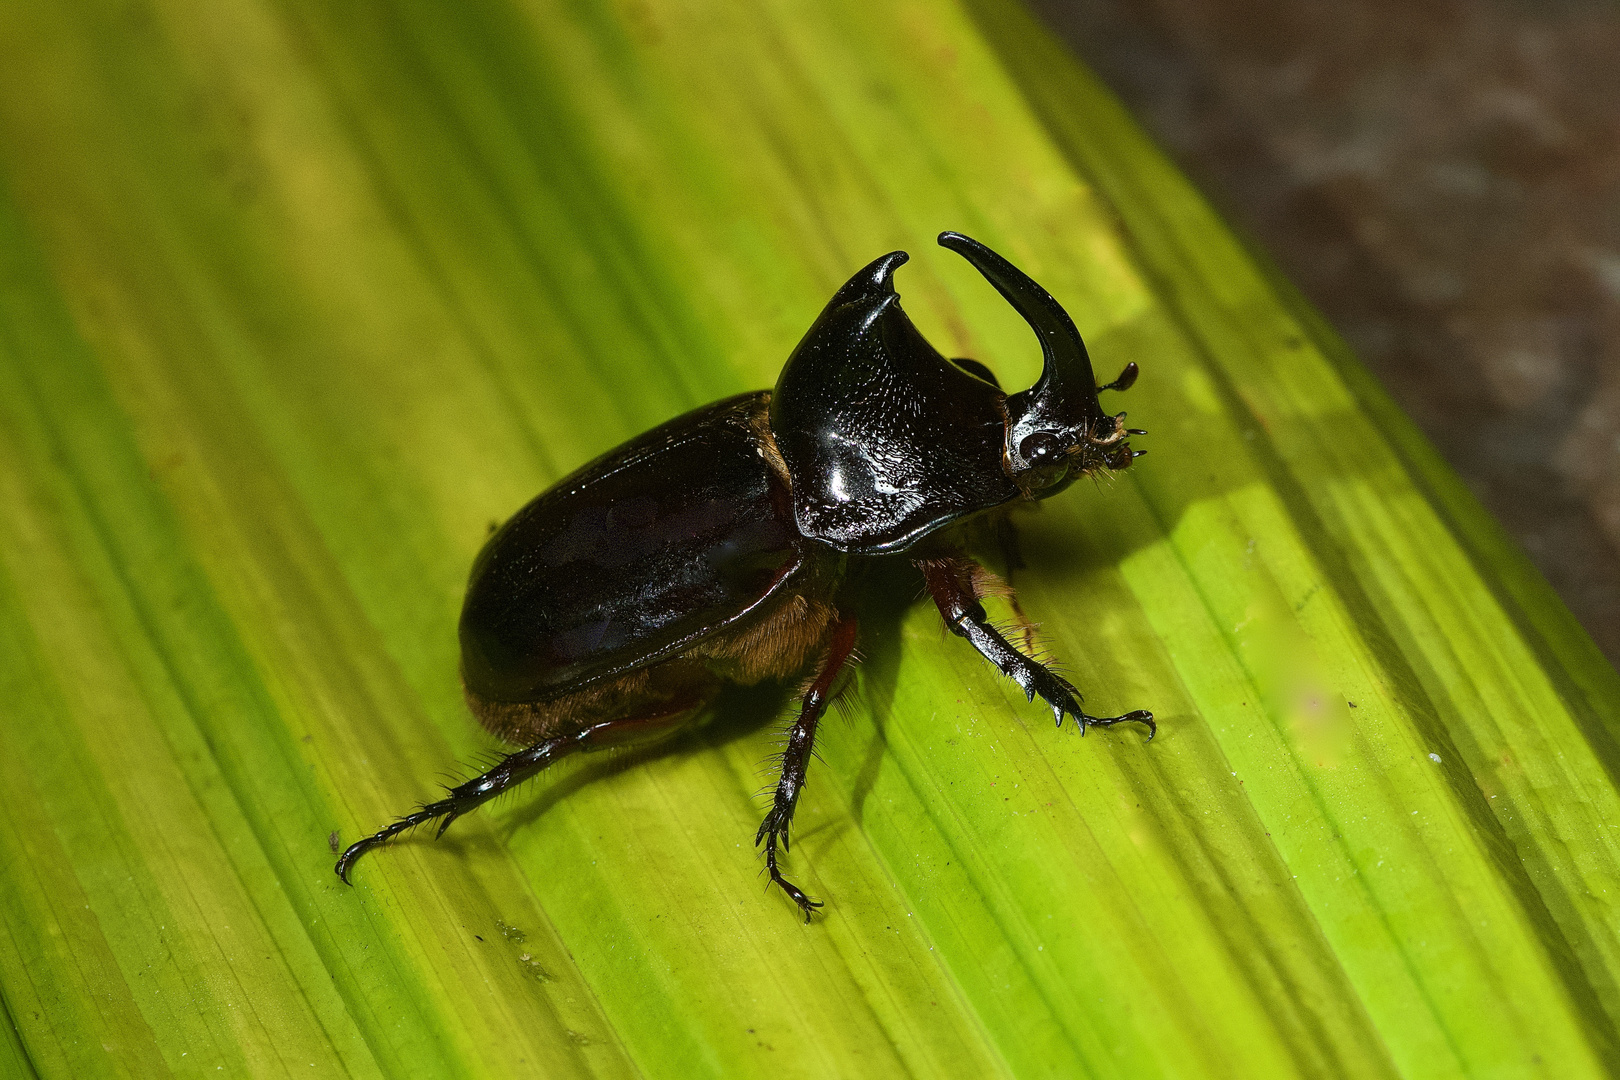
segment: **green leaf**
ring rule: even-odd
[[[426,0],[89,0],[0,7],[0,987],[7,1075],[582,1075],[1607,1076],[1620,1056],[1620,919],[1616,915],[1620,681],[1536,573],[1311,310],[1224,227],[1111,98],[1020,10],[1000,0],[756,5]],[[494,748],[460,702],[455,625],[467,568],[493,523],[590,456],[689,407],[769,383],[821,304],[855,267],[896,246],[915,255],[898,280],[908,310],[934,341],[1026,386],[1038,361],[1026,327],[934,234],[956,227],[1005,252],[1066,303],[1104,374],[1137,360],[1144,375],[1125,400],[1152,453],[1115,482],[1071,491],[1025,519],[1020,599],[1096,712],[1152,707],[1161,733],[1059,731],[912,598],[903,574],[874,589],[845,720],[824,726],[788,865],[828,906],[810,927],[760,879],[752,839],[787,693],[728,694],[710,723],[661,751],[562,769],[432,841],[424,834],[367,857],[346,889],[330,848],[377,828]]]

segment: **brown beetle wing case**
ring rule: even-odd
[[[761,453],[754,428],[767,396],[756,392],[728,399],[676,418],[592,461],[530,502],[490,539],[474,564],[460,625],[464,679],[469,690],[492,702],[537,702],[567,694],[600,679],[644,667],[684,650],[755,609],[792,578],[803,563],[805,540],[794,530],[787,491]]]

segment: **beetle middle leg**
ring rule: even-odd
[[[446,798],[427,804],[345,849],[334,870],[349,885],[349,874],[359,857],[402,833],[436,820],[440,823],[434,838],[441,836],[455,819],[519,784],[570,754],[646,741],[670,733],[696,709],[698,702],[681,702],[640,716],[596,722],[567,733],[544,739],[524,749],[505,755],[496,765],[479,776],[449,789]]]
[[[778,840],[784,854],[789,850],[789,827],[804,784],[818,724],[829,702],[834,681],[853,650],[857,626],[856,619],[842,615],[833,625],[826,657],[803,698],[799,717],[790,730],[782,761],[781,774],[772,806],[756,834],[756,847],[764,842],[766,863],[771,881],[781,887],[803,912],[808,924],[812,912],[823,904],[809,896],[780,873],[777,862]]]
[[[1074,717],[1082,735],[1088,725],[1104,727],[1127,722],[1143,723],[1148,727],[1150,739],[1157,730],[1151,711],[1139,710],[1113,717],[1095,717],[1085,713],[1080,706],[1081,695],[1069,682],[1039,662],[1019,652],[989,622],[974,583],[976,563],[962,554],[918,560],[928,589],[951,631],[967,640],[982,655],[1022,688],[1030,701],[1038,695],[1052,708],[1059,727],[1066,712]]]

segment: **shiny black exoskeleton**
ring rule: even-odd
[[[891,277],[907,253],[894,251],[865,266],[838,291],[789,358],[773,390],[732,397],[673,419],[580,468],[528,504],[494,534],[474,563],[460,625],[463,682],[469,707],[492,732],[526,748],[343,852],[335,870],[345,881],[359,855],[408,829],[438,819],[440,834],[458,817],[569,753],[662,738],[696,716],[724,684],[793,676],[816,665],[786,746],[773,805],[757,833],[770,877],[809,915],[820,904],[782,876],[777,865],[805,777],[818,724],[856,641],[855,600],[844,587],[850,562],[894,555],[914,562],[947,624],[1024,690],[1079,726],[1155,722],[1146,710],[1101,719],[1083,713],[1075,687],[1008,641],[989,621],[980,600],[994,577],[964,552],[961,527],[1019,503],[1055,495],[1083,474],[1127,467],[1135,455],[1123,417],[1104,413],[1097,392],[1128,389],[1138,373],[1133,362],[1108,386],[1098,387],[1084,345],[1069,316],[1046,291],[986,246],[949,231],[938,242],[967,258],[1030,323],[1043,345],[1044,369],[1034,388],[1006,396],[982,363],[946,359],[921,336],[902,310]]]

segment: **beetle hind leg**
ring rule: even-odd
[[[446,798],[424,805],[416,811],[400,818],[371,836],[361,839],[345,850],[335,866],[336,873],[345,883],[350,884],[349,873],[360,856],[407,831],[436,820],[440,822],[434,839],[441,836],[455,819],[534,775],[551,763],[583,747],[583,743],[595,729],[588,728],[576,733],[546,740],[523,750],[506,755],[494,767],[477,777],[449,789]]]
[[[840,617],[833,625],[826,657],[803,698],[799,717],[790,729],[782,760],[781,773],[771,808],[756,833],[755,846],[764,845],[766,867],[771,881],[781,888],[800,908],[808,924],[814,910],[823,906],[782,875],[778,866],[777,851],[779,842],[783,854],[789,850],[789,829],[806,776],[817,727],[830,699],[833,682],[853,650],[857,626],[854,618]]]
[[[530,747],[505,755],[497,764],[477,777],[449,789],[446,798],[425,805],[346,849],[333,869],[344,882],[352,885],[349,876],[356,861],[370,849],[379,847],[400,834],[436,820],[440,822],[434,838],[441,837],[454,820],[529,779],[558,760],[573,753],[623,745],[674,732],[679,722],[690,716],[699,703],[685,700],[669,705],[652,714],[598,722],[567,733],[539,741]]]
[[[1037,695],[1051,708],[1060,727],[1065,714],[1073,716],[1082,735],[1088,725],[1107,727],[1122,723],[1141,723],[1147,727],[1149,740],[1157,731],[1151,711],[1138,710],[1114,717],[1094,717],[1082,711],[1081,696],[1074,686],[1047,666],[1019,652],[990,624],[974,584],[976,563],[964,555],[918,560],[928,589],[951,631],[967,640],[981,654],[1021,688],[1032,702]]]

